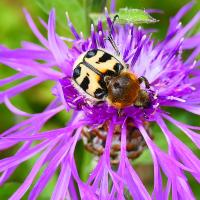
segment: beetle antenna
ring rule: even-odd
[[[116,44],[112,36],[112,31],[114,28],[114,24],[117,18],[119,18],[119,15],[115,15],[112,22],[111,27],[109,31],[109,37],[108,35],[105,39],[109,41],[116,52],[117,55],[120,56],[120,53]]]
[[[112,24],[109,32],[110,32],[111,35],[111,31],[114,29],[114,25],[117,19],[119,19],[119,16],[120,15],[116,14],[113,19],[112,22]]]

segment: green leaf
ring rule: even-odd
[[[116,22],[121,24],[132,23],[136,25],[141,24],[147,23],[146,24],[150,23],[154,23],[158,21],[152,17],[147,13],[144,11],[139,9],[135,9],[121,8],[119,11],[114,14],[110,14],[110,17],[113,18],[114,18],[115,15],[117,15],[120,17],[116,19]],[[97,24],[98,22],[98,20],[100,20],[104,22],[106,21],[106,17],[104,14],[96,13],[90,13],[89,15],[92,20],[93,20],[94,24]]]
[[[36,2],[43,11],[48,14],[51,9],[54,8],[55,8],[56,12],[56,19],[59,25],[65,28],[67,27],[67,24],[66,17],[65,13],[68,12],[70,19],[76,28],[79,32],[82,31],[83,33],[87,33],[87,25],[88,21],[87,18],[87,14],[86,9],[83,9],[83,6],[81,2],[77,0],[70,1],[68,0],[37,0]]]
[[[9,198],[17,189],[20,185],[20,183],[16,182],[9,182],[5,183],[2,187],[1,185],[0,194],[0,199],[5,200],[5,199],[9,199]]]
[[[121,8],[117,14],[119,15],[119,23],[125,24],[126,23],[140,24],[145,23],[154,23],[158,21],[152,17],[147,13],[144,10],[136,9]]]
[[[95,166],[96,164],[95,160],[94,155],[87,151],[85,149],[82,141],[80,141],[76,146],[75,154],[75,158],[78,169],[80,176],[81,180],[86,181],[89,176],[90,173]]]
[[[152,159],[151,154],[148,148],[145,148],[144,152],[136,159],[131,162],[135,165],[142,165],[140,164],[145,165],[152,164],[153,163]]]
[[[101,20],[103,22],[107,21],[106,20],[106,18],[104,14],[100,13],[90,13],[89,16],[92,20],[95,25],[97,25],[98,21]]]

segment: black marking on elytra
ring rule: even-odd
[[[120,73],[124,68],[124,66],[122,64],[118,63],[117,63],[113,66],[115,67],[113,67],[117,74],[121,74]]]
[[[86,75],[80,85],[80,86],[85,92],[87,90],[90,82],[88,77]]]
[[[104,90],[100,88],[99,88],[97,89],[96,89],[95,93],[94,91],[95,98],[100,99],[104,98],[106,96],[107,92]]]
[[[89,75],[89,73],[85,73],[87,74],[88,77]]]
[[[111,60],[111,59],[113,56],[105,52],[104,52],[103,56],[99,58],[99,60],[95,63],[99,64],[100,63],[104,63],[109,60]]]
[[[76,79],[80,76],[81,72],[81,67],[79,65],[74,69],[73,74],[73,78]]]
[[[94,49],[90,50],[86,53],[85,58],[90,58],[94,57],[97,53],[98,49]]]

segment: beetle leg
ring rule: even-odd
[[[94,105],[100,105],[104,103],[106,101],[98,101],[94,103],[96,104]]]
[[[138,78],[138,80],[140,84],[144,82],[146,88],[149,89],[150,87],[150,85],[147,79],[143,76],[142,76]]]
[[[118,117],[122,116],[122,112],[123,110],[122,109],[118,109],[117,111],[118,115]]]
[[[143,111],[143,116],[147,121],[149,118],[147,114],[142,107]]]
[[[138,96],[135,102],[134,101],[134,106],[144,108],[149,108],[151,106],[151,102],[150,97],[147,91],[146,91],[142,89],[139,91],[139,92]]]

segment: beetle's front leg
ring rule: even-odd
[[[139,92],[138,96],[134,104],[136,107],[149,108],[151,106],[151,102],[148,92],[142,89],[139,91]]]
[[[138,78],[138,80],[140,84],[144,82],[146,88],[149,89],[150,89],[150,85],[148,80],[146,80],[148,79],[143,76],[142,76]]]

